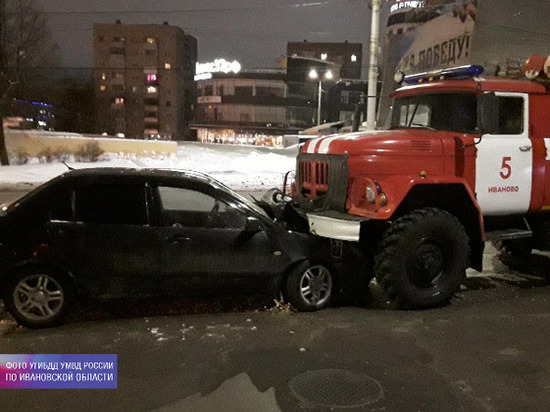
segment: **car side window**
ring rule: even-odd
[[[52,221],[57,221],[70,222],[74,221],[74,216],[73,212],[74,208],[74,191],[70,190],[58,193],[55,199],[53,199],[51,206],[49,210],[49,219]]]
[[[247,220],[245,214],[221,200],[200,191],[184,188],[161,186],[158,189],[161,202],[163,224],[170,226],[204,227],[215,228],[229,228],[240,229],[244,228]]]
[[[85,223],[100,224],[133,225],[148,225],[148,220],[145,185],[135,184],[96,184],[77,188],[74,195],[74,204],[76,221]]]

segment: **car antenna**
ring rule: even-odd
[[[76,169],[68,165],[65,161],[61,160],[61,163],[68,168],[69,171],[75,170]]]
[[[70,171],[74,170],[76,169],[68,165],[65,161],[60,159],[60,162]],[[47,150],[49,148],[46,145],[39,140],[36,140],[37,143],[45,149]]]

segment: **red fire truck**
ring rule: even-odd
[[[544,249],[549,247],[550,202],[550,82],[484,77],[480,65],[455,68],[405,77],[403,86],[394,91],[391,117],[387,130],[327,136],[307,142],[298,157],[293,199],[307,215],[311,232],[329,238],[359,242],[371,264],[367,279],[375,277],[391,298],[404,308],[432,307],[448,302],[463,278],[468,267],[481,271],[484,242],[489,239],[501,241],[508,250],[517,254],[530,253],[533,248]]]

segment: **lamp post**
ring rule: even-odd
[[[317,125],[321,125],[321,115],[322,93],[322,86],[323,78],[326,80],[333,80],[333,75],[332,71],[328,70],[324,72],[323,76],[320,76],[316,69],[312,69],[309,73],[309,78],[314,80],[318,80],[318,87],[317,110]]]
[[[372,0],[371,32],[370,43],[369,66],[367,101],[367,109],[366,124],[367,130],[374,130],[376,126],[376,112],[377,90],[378,52],[380,13],[380,0]]]

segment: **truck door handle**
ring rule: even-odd
[[[521,147],[520,145],[519,150],[523,152],[527,152],[531,150],[532,148],[532,146],[526,145],[522,146]]]
[[[177,234],[166,238],[167,243],[173,244],[176,243],[183,243],[191,240],[192,239],[187,236],[182,234]]]

